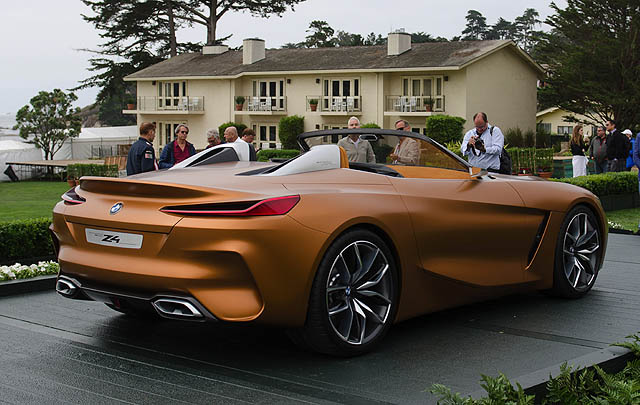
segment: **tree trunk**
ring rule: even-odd
[[[168,6],[169,31],[170,51],[170,57],[173,57],[177,55],[177,46],[175,26],[173,8],[171,0],[167,0]]]
[[[218,4],[217,0],[210,0],[209,11],[209,23],[207,26],[207,45],[215,45],[216,41],[216,36],[217,14],[217,10]]]

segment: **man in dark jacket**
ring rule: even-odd
[[[588,151],[589,157],[595,161],[595,168],[596,174],[606,173],[608,168],[607,163],[606,132],[604,126],[598,126],[597,129],[597,135],[592,137]]]
[[[160,169],[169,168],[195,154],[196,153],[195,148],[192,144],[186,141],[189,129],[185,124],[181,124],[176,127],[175,131],[176,139],[165,146],[162,151],[159,162]]]
[[[626,160],[628,152],[626,136],[616,129],[615,121],[609,120],[604,124],[609,132],[609,136],[607,138],[607,156],[609,163],[608,172],[617,172],[624,171],[626,164]]]
[[[140,125],[140,137],[131,147],[128,154],[126,170],[127,170],[127,175],[131,175],[150,171],[157,170],[158,166],[155,157],[155,152],[153,148],[153,141],[155,137],[155,124],[146,122]]]

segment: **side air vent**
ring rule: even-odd
[[[549,213],[547,212],[544,216],[539,226],[535,237],[532,243],[527,262],[527,266],[531,265],[531,263],[537,251],[542,240],[542,237],[547,226],[549,218]]]

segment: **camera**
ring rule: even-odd
[[[475,143],[474,148],[480,151],[485,151],[485,148],[484,143],[480,137],[477,137],[475,141]]]

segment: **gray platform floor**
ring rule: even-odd
[[[496,375],[499,371],[513,379],[593,352],[640,330],[640,237],[611,234],[605,264],[592,292],[580,300],[560,300],[536,294],[514,296],[421,317],[395,325],[376,352],[353,359],[336,359],[300,351],[292,345],[281,330],[251,326],[223,326],[134,320],[118,314],[99,303],[67,300],[52,291],[0,298],[0,403],[151,403],[155,404],[194,403],[435,403],[435,398],[426,391],[434,383],[444,383],[462,394],[478,391],[480,374]]]

